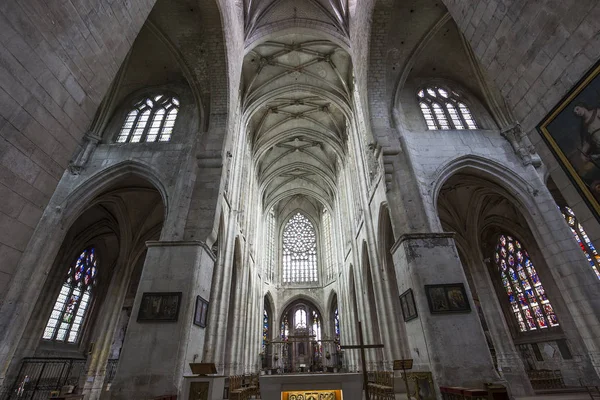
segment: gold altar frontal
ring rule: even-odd
[[[304,390],[302,391],[283,391],[281,394],[281,400],[343,400],[342,391],[340,390]]]

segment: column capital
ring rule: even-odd
[[[403,242],[407,241],[418,240],[441,239],[454,239],[455,235],[455,232],[420,232],[415,233],[410,233],[401,235],[394,244],[390,250],[391,253],[393,254]]]

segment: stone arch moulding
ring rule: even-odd
[[[518,173],[495,161],[475,155],[466,155],[454,159],[447,162],[441,166],[434,172],[429,191],[431,195],[430,201],[436,208],[440,190],[450,177],[461,172],[469,172],[476,176],[487,178],[494,183],[509,193],[523,206],[530,210],[538,207],[530,196],[537,196],[538,190],[525,180]],[[507,188],[508,184],[513,188]]]
[[[319,303],[319,299],[311,296],[310,294],[297,294],[288,299],[285,303],[278,308],[276,314],[280,324],[282,316],[282,314],[290,305],[297,301],[303,300],[308,302],[315,307],[318,311],[322,320],[324,315],[323,308]]]
[[[329,293],[328,297],[327,298],[326,306],[328,311],[331,311],[332,309],[333,304],[334,300],[337,302],[339,309],[339,302],[336,290],[334,289],[332,289]]]
[[[271,40],[275,40],[279,37],[294,33],[304,34],[314,36],[321,36],[335,44],[350,54],[350,47],[347,37],[332,29],[325,24],[314,21],[309,22],[300,20],[296,20],[293,27],[289,27],[289,21],[281,21],[271,24],[263,26],[256,30],[252,36],[246,39],[244,50],[244,56],[250,53],[255,47]]]
[[[61,203],[59,206],[64,213],[63,226],[70,226],[81,214],[89,203],[113,184],[128,176],[137,176],[151,183],[161,196],[164,207],[164,221],[168,217],[170,205],[169,202],[169,191],[164,183],[167,179],[163,174],[151,165],[137,161],[128,160],[111,166],[96,173],[77,186]]]

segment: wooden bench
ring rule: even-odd
[[[229,379],[229,400],[247,400],[251,397],[259,397],[260,394],[258,374],[253,374],[251,375],[241,375],[231,376]]]
[[[370,396],[371,400],[394,400],[393,376],[393,372],[385,371],[376,371],[368,373],[368,384]]]
[[[563,388],[565,387],[561,372],[560,370],[527,370],[528,377],[534,390],[553,389]]]

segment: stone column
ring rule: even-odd
[[[193,324],[196,298],[199,295],[208,300],[210,292],[214,263],[213,253],[202,241],[153,241],[147,243],[148,251],[133,307],[132,317],[129,323],[115,380],[112,386],[112,398],[121,400],[139,400],[181,393],[184,373],[190,373],[188,363],[197,362],[203,351],[205,335],[205,329]],[[147,292],[181,292],[181,299],[176,322],[138,322],[142,294]],[[212,303],[209,307],[210,315]]]
[[[400,294],[411,287],[413,291],[418,318],[406,323],[407,335],[409,339],[415,370],[431,371],[437,388],[445,386],[483,387],[483,383],[500,380],[495,370],[487,345],[468,287],[463,268],[459,259],[452,233],[412,233],[401,236],[393,247],[392,252]],[[471,311],[463,313],[431,314],[424,285],[462,283],[467,291],[467,298]]]

